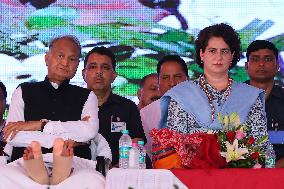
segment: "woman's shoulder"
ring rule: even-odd
[[[239,82],[234,81],[232,87],[238,90],[238,91],[241,90],[240,92],[247,92],[258,93],[262,93],[263,91],[263,90],[250,85],[245,83]]]
[[[185,80],[187,81],[184,81],[178,84],[169,90],[163,95],[165,96],[169,96],[171,97],[177,95],[186,95],[188,91],[189,92],[190,92],[196,88],[197,86],[194,82],[190,80]]]
[[[264,90],[257,88],[253,86],[249,85],[245,83],[235,82],[233,82],[232,86],[232,90],[231,92],[233,97],[236,98],[247,99],[247,102],[251,100],[255,103],[255,100],[259,98],[262,102],[263,100],[264,102],[265,96]]]

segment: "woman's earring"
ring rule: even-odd
[[[203,60],[202,59],[200,63],[203,64]]]

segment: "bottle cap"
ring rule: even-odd
[[[140,140],[138,142],[139,145],[144,145],[144,141]]]
[[[129,131],[127,130],[122,130],[122,132],[121,130],[122,134],[129,134]]]

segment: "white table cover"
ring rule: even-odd
[[[130,187],[134,189],[175,189],[174,185],[175,185],[180,189],[187,189],[187,187],[177,178],[175,176],[170,170],[160,169],[124,169],[114,168],[110,170],[109,170],[106,177],[106,189],[127,189]]]

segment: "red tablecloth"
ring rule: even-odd
[[[192,170],[186,169],[174,169],[170,171],[172,171],[175,175],[180,180],[190,189],[251,189],[249,188],[258,189],[284,189],[284,169],[214,169],[206,170],[196,169]]]

